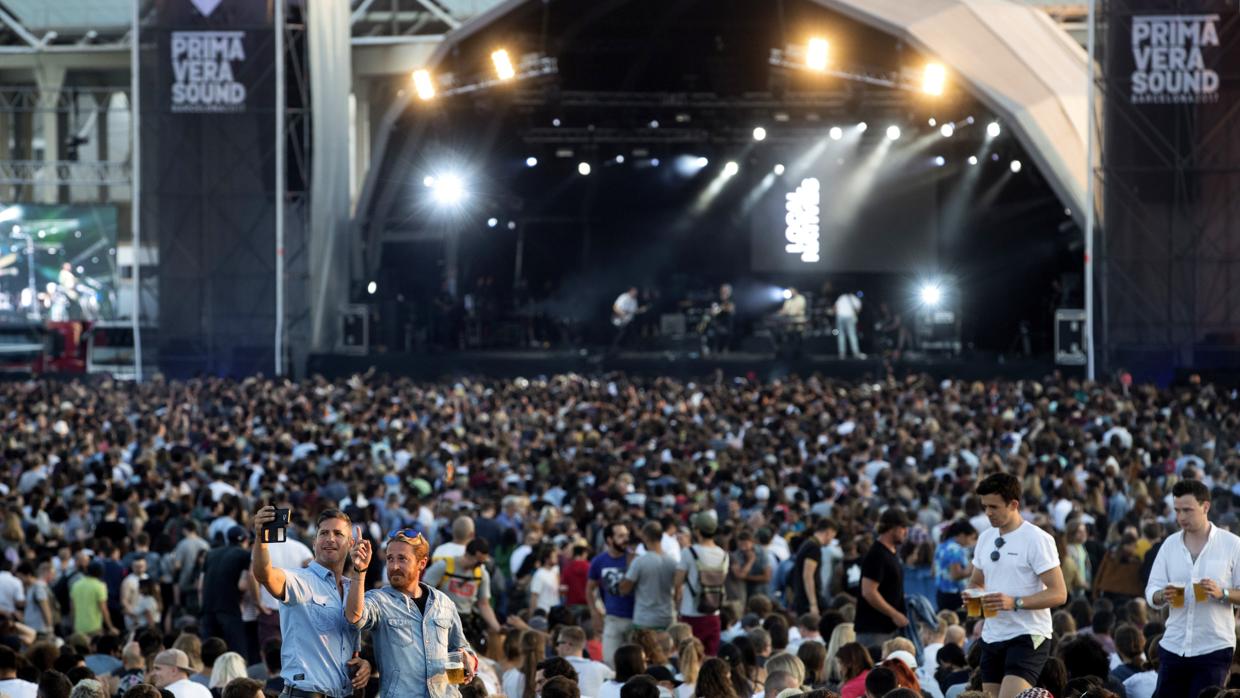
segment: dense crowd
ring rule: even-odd
[[[1160,546],[1178,528],[1176,482],[1202,482],[1215,528],[1238,527],[1240,420],[1236,394],[1200,384],[1174,390],[1068,380],[968,383],[917,376],[862,383],[793,378],[772,382],[716,377],[699,382],[610,376],[418,383],[364,374],[345,381],[206,380],[128,384],[39,381],[0,384],[3,516],[0,538],[0,691],[11,698],[344,695],[300,691],[289,662],[306,662],[281,615],[311,588],[275,582],[263,569],[312,570],[325,561],[324,532],[342,520],[338,578],[353,567],[367,592],[363,606],[348,606],[342,581],[337,615],[365,631],[347,670],[359,695],[395,695],[381,683],[405,672],[377,638],[375,594],[408,573],[384,550],[406,540],[423,566],[410,583],[445,593],[478,660],[466,683],[427,695],[586,696],[590,698],[860,696],[976,698],[993,683],[981,670],[986,620],[966,614],[966,590],[976,581],[978,552],[994,518],[978,493],[978,483],[995,472],[1015,475],[1022,519],[1048,535],[1068,599],[1054,608],[1048,655],[1021,696],[1149,698],[1154,693],[1168,611],[1146,593]],[[272,508],[290,510],[286,542],[261,542]],[[1240,665],[1201,695],[1240,697]]]

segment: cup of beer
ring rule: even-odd
[[[1208,594],[1203,584],[1204,580],[1202,579],[1194,579],[1192,583],[1193,587],[1195,601],[1198,603],[1205,603],[1208,599]]]
[[[967,617],[982,617],[982,597],[983,593],[980,589],[968,588],[963,591],[963,595],[966,607]]]
[[[1185,588],[1184,584],[1172,583],[1168,585],[1170,592],[1170,603],[1172,608],[1183,608],[1185,603]]]
[[[983,609],[983,614],[984,618],[993,618],[997,616],[999,612],[998,608],[993,608],[983,603],[982,607]]]
[[[460,685],[466,682],[465,662],[468,661],[463,652],[459,651],[449,652],[445,667],[448,683]]]

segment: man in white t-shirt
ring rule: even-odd
[[[24,586],[21,580],[13,574],[13,563],[7,559],[0,559],[0,610],[10,615],[16,614],[20,610],[24,609],[25,601],[25,593]]]
[[[1050,653],[1052,629],[1051,609],[1066,603],[1067,593],[1054,540],[1050,535],[1023,519],[1020,512],[1022,489],[1019,479],[1008,473],[995,473],[982,480],[976,490],[992,528],[981,533],[974,551],[971,588],[984,591],[983,605],[989,617],[983,622],[981,670],[984,693],[1001,698],[1012,698],[1036,684]]]
[[[209,688],[188,679],[193,672],[186,654],[179,649],[168,649],[157,654],[147,678],[155,686],[166,690],[178,698],[213,698]]]
[[[452,526],[452,541],[437,546],[432,555],[432,562],[442,559],[459,557],[465,554],[466,545],[475,537],[475,525],[473,519],[467,516],[460,516],[455,519]]]
[[[840,295],[834,303],[834,312],[837,323],[837,345],[839,357],[844,359],[847,355],[846,342],[855,357],[864,359],[867,355],[860,353],[857,332],[857,323],[862,304],[860,297],[856,294],[847,292]]]
[[[6,646],[0,646],[0,693],[13,698],[36,698],[37,692],[37,684],[23,680],[17,677],[18,656],[12,649]]]
[[[703,511],[693,515],[690,521],[693,538],[693,544],[682,551],[673,582],[674,599],[682,620],[692,628],[694,636],[702,642],[708,657],[716,655],[719,647],[721,630],[718,610],[704,612],[699,606],[699,597],[705,592],[712,592],[716,590],[704,588],[701,578],[701,570],[716,571],[722,570],[725,576],[729,566],[729,555],[713,541],[717,530],[717,520],[713,512]],[[722,597],[722,581],[718,593]]]
[[[577,626],[567,626],[560,629],[555,650],[557,655],[567,660],[577,672],[582,696],[599,696],[604,682],[615,678],[615,673],[612,668],[601,662],[583,657],[586,641],[585,631]]]

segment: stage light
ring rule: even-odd
[[[652,167],[658,167],[660,166],[660,162],[659,158],[655,158],[651,159],[650,163]]]
[[[516,222],[514,221],[508,221],[507,226],[508,230],[515,230],[517,226]]]
[[[19,220],[22,218],[23,210],[21,206],[7,206],[0,214],[0,222],[5,222],[15,220]]]
[[[987,136],[991,138],[997,138],[1001,133],[1001,125],[997,122],[992,122],[987,125]]]
[[[374,281],[370,281],[367,286],[367,291],[369,295],[374,295],[377,291],[377,283]]]
[[[939,96],[943,94],[946,81],[946,68],[940,63],[930,63],[925,66],[923,74],[922,89],[923,93],[933,96]]]
[[[648,125],[650,129],[658,129],[660,124],[658,120],[651,120]]]
[[[928,119],[928,125],[931,127],[935,127],[937,124],[937,120],[933,117],[932,117]]]
[[[416,93],[419,99],[425,101],[429,101],[435,97],[436,92],[430,72],[424,68],[414,71],[412,77]]]
[[[1022,170],[1023,166],[1020,160],[1013,160],[1010,164],[1010,169],[1012,173],[1018,173]]]
[[[739,165],[734,161],[730,161],[725,164],[723,171],[723,175],[726,177],[731,177],[736,175],[739,171]]]
[[[625,157],[621,154],[617,154],[619,155],[615,156],[614,161],[618,164],[623,164],[625,161]]]
[[[857,131],[863,133],[867,130],[868,126],[867,122],[861,121],[856,126]]]
[[[941,126],[940,130],[940,134],[945,138],[949,138],[953,136],[955,128],[953,123],[946,123]]]
[[[816,37],[810,39],[808,44],[806,58],[806,64],[809,69],[820,72],[826,71],[829,58],[829,42],[824,38]]]
[[[526,159],[525,163],[527,167],[531,168],[536,167],[538,163],[538,158],[531,156]]]
[[[895,125],[892,125],[887,128],[886,135],[888,139],[894,141],[899,139],[901,135],[901,131],[899,127]]]
[[[580,162],[577,169],[580,175],[586,176],[590,175],[592,170],[591,165],[587,162]]]
[[[975,156],[970,156],[968,159],[968,164],[972,166],[973,165],[977,165],[978,163],[978,158]]]
[[[946,162],[945,158],[942,156],[936,156],[934,159],[934,163],[937,167],[941,167],[945,166]]]
[[[773,169],[773,173],[777,176],[783,175],[786,170],[785,166],[782,164],[776,164]]]
[[[841,128],[836,126],[829,129],[829,136],[832,140],[839,141],[843,136],[843,132]]]
[[[553,127],[560,127],[562,123],[561,119],[557,117],[558,118],[553,118],[552,123]]]
[[[753,139],[760,142],[765,140],[767,136],[767,130],[763,127],[760,126],[753,129]]]
[[[936,283],[926,283],[919,289],[919,297],[923,305],[933,308],[938,306],[942,300],[942,288]]]
[[[709,164],[709,159],[705,157],[699,157],[694,160],[694,164],[697,168],[701,169],[707,167]]]
[[[434,188],[436,180],[434,176],[428,175],[424,177],[423,182],[424,186],[428,188]]]
[[[499,49],[490,54],[499,80],[504,81],[510,80],[514,77],[516,73],[510,57],[508,53],[505,49]]]
[[[492,217],[487,220],[487,225],[489,228],[493,228],[497,227],[498,223],[498,219],[493,217]]]
[[[792,299],[792,293],[791,289],[784,288],[780,294],[784,300]]]
[[[433,193],[437,202],[443,205],[454,205],[460,203],[465,197],[465,188],[462,180],[458,175],[450,174],[435,179],[433,187]]]
[[[975,123],[975,121],[974,117],[970,115],[964,120],[967,124],[971,125]]]
[[[996,153],[991,156],[992,161],[998,162],[1000,160],[1000,156]]]

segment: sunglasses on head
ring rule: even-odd
[[[392,530],[386,538],[390,541],[399,538],[405,538],[410,540],[410,542],[417,542],[420,538],[423,542],[425,540],[422,535],[417,529],[411,528]]]
[[[991,562],[997,562],[1000,558],[1000,554],[999,550],[1005,545],[1005,540],[1001,537],[997,537],[995,540],[995,546],[996,550],[992,551],[990,555]]]

